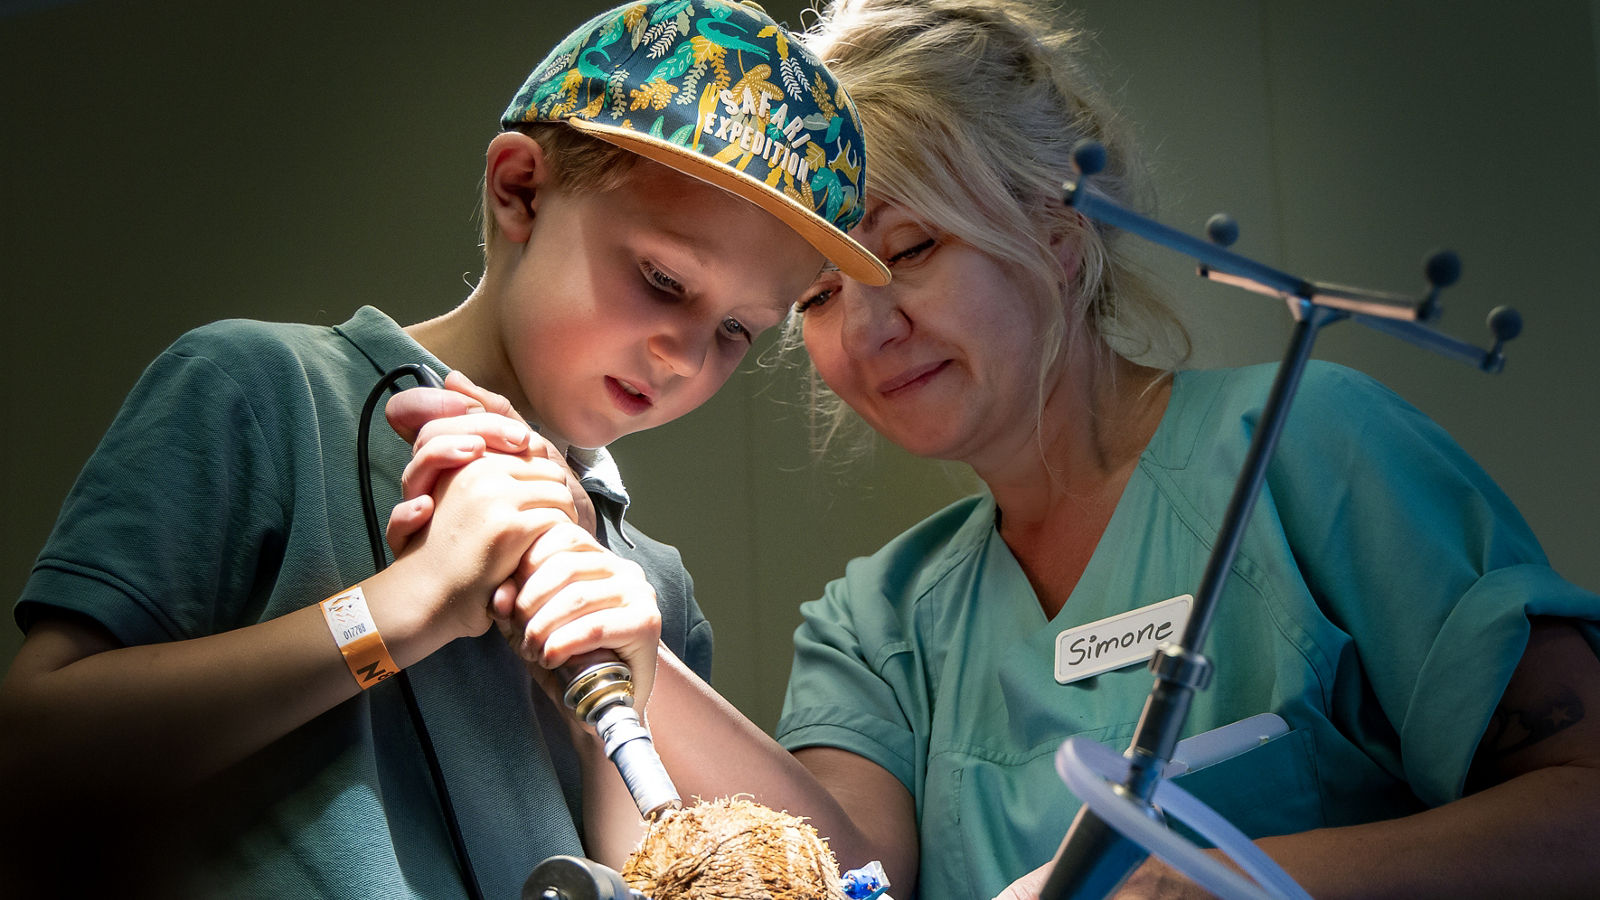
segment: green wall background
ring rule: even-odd
[[[0,595],[15,598],[71,481],[144,365],[186,328],[229,316],[336,323],[367,302],[411,323],[454,306],[479,268],[474,214],[483,152],[503,105],[546,49],[601,4],[528,2],[91,0],[65,4],[0,3],[0,296],[7,375],[0,457]],[[1097,32],[1106,80],[1123,98],[1155,163],[1164,221],[1196,233],[1211,212],[1229,210],[1244,228],[1237,250],[1306,277],[1401,291],[1420,288],[1423,253],[1447,245],[1463,256],[1464,280],[1446,295],[1445,331],[1482,342],[1484,313],[1499,303],[1519,306],[1528,324],[1503,375],[1491,378],[1349,323],[1326,332],[1316,354],[1376,375],[1445,425],[1510,493],[1569,579],[1600,590],[1600,474],[1594,346],[1600,335],[1593,266],[1600,243],[1600,115],[1599,0],[1538,0],[1534,3],[1216,0],[1211,3],[1082,1],[1086,25]],[[708,406],[670,426],[615,445],[636,501],[635,522],[681,548],[718,635],[717,685],[763,727],[776,722],[798,608],[855,557],[970,488],[960,470],[886,449],[846,469],[809,460],[796,371],[752,365]],[[1197,366],[1277,360],[1290,324],[1281,304],[1195,280],[1183,260],[1155,251],[1150,260],[1168,279],[1200,342]],[[768,0],[767,10],[792,25],[802,21],[799,2]],[[8,664],[22,636],[9,624],[0,627],[0,665]]]

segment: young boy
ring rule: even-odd
[[[113,888],[122,896],[515,896],[533,865],[554,854],[583,852],[581,773],[564,712],[532,685],[518,654],[490,629],[493,611],[529,589],[554,554],[528,555],[536,538],[572,552],[557,569],[567,585],[540,608],[540,646],[516,648],[552,666],[588,649],[613,648],[632,665],[643,703],[659,640],[703,677],[709,670],[710,637],[676,553],[623,522],[627,498],[604,446],[621,435],[668,421],[698,406],[724,382],[759,332],[779,322],[825,263],[880,284],[888,272],[844,233],[859,219],[864,147],[852,107],[831,76],[756,7],[713,0],[653,0],[610,10],[575,31],[529,76],[488,148],[485,176],[485,274],[453,312],[403,329],[371,306],[334,328],[230,320],[188,333],[148,368],[79,478],[15,608],[27,638],[0,691],[0,779],[6,787],[6,883],[66,894]],[[508,400],[538,434],[514,423],[488,443],[505,452],[445,475],[430,499],[430,525],[374,575],[355,460],[363,399],[385,374],[409,362],[465,374]],[[369,432],[375,508],[394,506],[408,447],[380,424]],[[581,554],[602,546],[634,564],[587,571]]]

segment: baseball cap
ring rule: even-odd
[[[535,122],[561,122],[746,199],[780,219],[851,278],[874,286],[888,283],[890,275],[883,263],[845,233],[861,220],[867,166],[859,117],[848,95],[822,63],[755,3],[724,0],[651,0],[623,5],[601,14],[574,31],[534,69],[501,118],[504,128]]]

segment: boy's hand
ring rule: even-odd
[[[526,425],[507,398],[478,386],[460,371],[451,371],[444,379],[444,389],[419,387],[397,393],[386,403],[385,414],[391,426],[401,438],[414,445],[418,442],[419,433],[424,426],[436,419],[486,412],[506,417]]]
[[[428,522],[434,511],[434,487],[441,475],[491,451],[529,458],[546,458],[566,465],[559,452],[525,424],[506,398],[477,386],[462,373],[453,370],[445,379],[446,389],[417,388],[401,392],[386,403],[385,415],[397,434],[413,444],[415,454],[402,476],[402,501],[393,509],[385,534],[391,550],[398,555],[409,539]],[[576,477],[569,472],[567,476],[573,519],[593,534],[596,526],[593,504]]]
[[[481,634],[493,623],[491,608],[515,598],[518,569],[524,565],[530,546],[556,526],[580,531],[571,519],[571,499],[565,479],[566,465],[546,459],[529,459],[503,454],[489,454],[444,473],[436,483],[431,520],[406,545],[391,568],[405,572],[407,578],[421,582],[415,594],[437,599],[437,607],[418,611],[448,634],[466,636]]]
[[[596,527],[594,505],[557,450],[525,424],[506,398],[473,384],[463,373],[453,371],[445,378],[445,390],[415,388],[398,393],[386,404],[386,416],[398,435],[414,444],[414,456],[402,477],[402,499],[391,516],[386,537],[397,556],[436,513],[437,486],[452,473],[481,458],[502,454],[561,467],[569,495],[565,504],[554,493],[543,497],[549,509],[564,511],[570,518],[550,526],[522,557],[513,575],[493,590],[492,612],[515,649],[540,672],[558,667],[573,656],[599,648],[615,649],[632,671],[636,704],[642,711],[653,684],[661,621],[654,590],[638,565],[606,551],[592,536]],[[552,690],[551,678],[539,677],[540,683]],[[558,701],[561,687],[552,687]]]
[[[588,532],[567,521],[545,531],[524,556],[516,574],[522,588],[513,595],[496,593],[492,613],[515,650],[527,661],[545,670],[555,669],[576,655],[603,648],[615,650],[631,670],[636,708],[643,711],[653,684],[661,623],[656,594],[639,565],[607,551]],[[561,688],[536,671],[540,683],[559,701]]]

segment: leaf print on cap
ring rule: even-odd
[[[647,82],[637,90],[630,92],[630,110],[636,110],[647,107],[657,110],[663,109],[678,90],[676,86],[665,81],[654,80]]]
[[[787,61],[789,57],[787,35],[774,25],[765,27],[759,31],[757,36],[762,38],[769,37],[773,38],[781,60]]]
[[[651,24],[657,24],[669,18],[674,18],[687,11],[691,5],[689,0],[674,0],[674,2],[663,3],[650,18]]]
[[[736,98],[742,98],[747,90],[754,98],[764,94],[774,100],[783,101],[784,91],[772,83],[768,79],[772,72],[771,67],[765,64],[759,64],[747,70],[744,75],[730,90]]]
[[[696,32],[710,41],[726,48],[750,53],[762,59],[769,59],[769,54],[765,49],[742,39],[739,35],[745,33],[744,28],[720,18],[702,19],[696,26]]]
[[[646,82],[654,82],[675,79],[687,71],[695,59],[695,51],[692,43],[684,43],[668,58],[659,63],[646,78]]]

